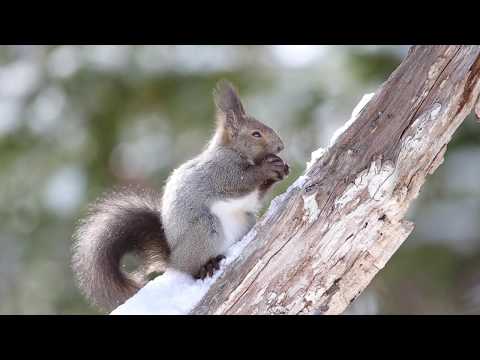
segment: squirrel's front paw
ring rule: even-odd
[[[263,161],[263,165],[267,173],[267,179],[269,180],[280,181],[289,174],[289,165],[285,162],[278,156],[273,154],[268,154]]]
[[[207,276],[212,277],[215,271],[220,269],[220,263],[224,258],[225,260],[225,256],[221,255],[218,256],[209,260],[200,270],[196,275],[195,278],[198,279],[205,279]]]

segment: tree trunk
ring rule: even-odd
[[[247,236],[248,244],[238,258],[226,268],[224,273],[195,308],[191,314],[340,314],[360,294],[413,230],[414,224],[403,219],[410,204],[417,196],[428,174],[432,174],[442,162],[447,146],[453,133],[475,106],[480,90],[480,46],[416,46],[411,48],[408,55],[360,112],[347,123],[344,130],[326,150],[319,149],[318,156],[302,176],[283,194],[273,200],[269,210]]]

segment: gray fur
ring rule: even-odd
[[[212,204],[218,201],[240,198],[257,190],[262,198],[272,184],[282,179],[288,173],[288,168],[278,156],[276,161],[266,161],[267,156],[281,151],[284,146],[282,141],[270,127],[247,115],[235,89],[225,80],[217,85],[214,95],[217,110],[217,131],[207,147],[201,154],[177,168],[168,179],[161,200],[159,194],[149,191],[120,191],[106,196],[93,205],[86,219],[81,224],[74,235],[75,243],[74,247],[73,264],[80,288],[93,303],[108,310],[118,305],[134,294],[145,283],[145,273],[161,268],[160,264],[167,262],[170,267],[196,275],[208,261],[227,250],[226,235],[219,218],[211,210]],[[127,274],[119,269],[121,257],[128,251],[134,251],[143,256],[145,264],[136,274]],[[255,224],[255,214],[247,213],[248,228]],[[260,132],[262,136],[254,137],[252,132]]]
[[[211,148],[197,157],[178,168],[167,184],[165,191],[169,191],[173,181],[178,183],[174,190],[176,196],[163,198],[171,202],[162,206],[162,221],[164,225],[167,241],[172,251],[170,261],[171,266],[190,273],[194,274],[211,258],[219,255],[224,248],[223,243],[225,236],[219,220],[210,210],[211,205],[217,200],[236,198],[254,191],[265,180],[263,168],[259,166],[252,166],[240,153],[225,147],[219,146]],[[255,219],[252,215],[251,226]]]

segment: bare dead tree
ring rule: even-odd
[[[193,314],[340,314],[360,294],[413,230],[414,224],[404,219],[409,206],[417,196],[428,175],[433,173],[441,163],[452,135],[473,108],[480,117],[480,46],[415,46],[410,49],[409,54],[356,117],[326,150],[317,152],[318,156],[304,174],[286,192],[274,200],[269,210],[247,236],[250,241],[239,257],[226,268],[225,272],[191,313]]]

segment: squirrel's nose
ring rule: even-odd
[[[278,145],[277,148],[277,152],[281,152],[284,148],[283,142],[282,144]]]

